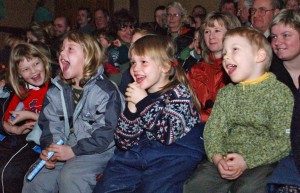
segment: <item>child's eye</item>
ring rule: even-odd
[[[22,69],[22,72],[26,72],[28,69],[29,68],[26,68]]]
[[[237,48],[233,48],[233,51],[237,51],[239,49]]]
[[[143,64],[149,63],[147,61],[143,60],[142,61]]]
[[[207,30],[205,30],[204,33],[207,34],[210,32]]]

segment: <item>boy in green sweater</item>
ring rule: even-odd
[[[227,32],[224,39],[223,56],[223,67],[234,83],[230,84],[219,91],[210,117],[206,125],[204,132],[204,138],[205,148],[209,161],[203,162],[198,166],[197,170],[187,183],[185,188],[185,192],[217,193],[226,193],[230,190],[233,193],[264,193],[267,179],[280,159],[288,155],[290,148],[290,143],[289,132],[293,106],[293,95],[287,86],[277,80],[273,74],[268,72],[272,57],[272,50],[270,44],[262,34],[251,28],[237,28]]]

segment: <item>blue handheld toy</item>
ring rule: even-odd
[[[27,179],[27,180],[31,181],[43,167],[44,166],[46,162],[45,160],[41,160],[37,166],[36,164],[36,167],[28,174]],[[48,161],[54,154],[54,152],[49,152],[47,158]],[[61,145],[65,144],[64,143],[63,140],[60,139],[56,144]]]
[[[15,111],[25,110],[24,109],[24,103],[23,102],[19,102],[16,108],[15,107]],[[14,114],[11,115],[11,120],[13,121],[16,117],[16,115]]]

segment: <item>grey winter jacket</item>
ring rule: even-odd
[[[44,149],[52,143],[56,143],[59,139],[63,139],[65,143],[68,143],[68,138],[70,134],[70,128],[74,127],[74,134],[76,138],[76,144],[71,145],[75,155],[84,155],[98,153],[102,153],[114,145],[114,141],[113,134],[116,127],[118,118],[124,106],[124,98],[115,85],[103,74],[104,70],[102,65],[95,76],[91,78],[83,88],[83,94],[75,109],[71,85],[62,84],[58,77],[52,80],[52,85],[49,89],[44,100],[43,108],[39,116],[38,122],[39,126],[42,130],[40,141],[42,149]]]

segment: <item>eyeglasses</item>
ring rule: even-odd
[[[254,8],[250,8],[249,11],[250,14],[253,15],[257,12],[260,16],[265,16],[266,14],[266,12],[270,11],[274,11],[274,9],[267,10],[263,8],[257,8],[259,9]]]
[[[125,25],[127,26],[122,26],[120,30],[120,31],[124,32],[128,29],[133,30],[134,28],[134,26],[132,25]]]
[[[178,13],[176,14],[167,14],[167,17],[179,17],[183,15]]]

